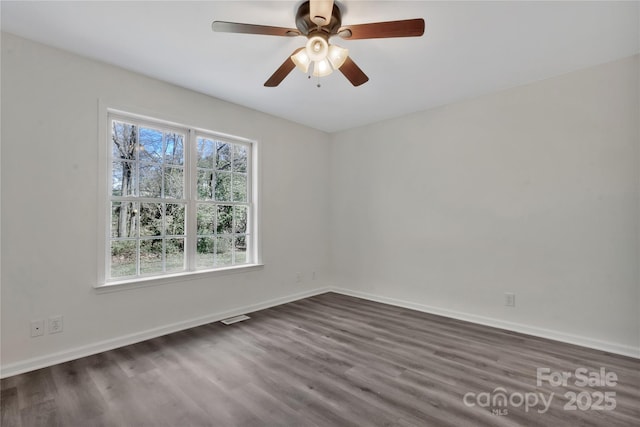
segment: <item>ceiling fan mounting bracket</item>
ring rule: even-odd
[[[335,1],[333,5],[332,15],[329,23],[320,27],[311,19],[310,12],[310,2],[306,1],[300,5],[296,14],[296,18],[295,20],[297,29],[304,35],[308,37],[311,35],[326,33],[327,37],[338,34],[337,33],[342,24],[341,13],[338,6]]]

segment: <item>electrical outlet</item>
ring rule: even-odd
[[[312,273],[312,280],[316,280],[316,273],[314,270]]]
[[[511,307],[515,307],[515,294],[513,293],[506,293],[504,294],[505,302],[505,306]]]
[[[36,337],[44,335],[44,320],[40,319],[36,319],[38,320],[32,320],[31,323],[31,337]]]
[[[303,278],[302,273],[298,272],[296,274],[296,281],[297,283],[301,283]]]
[[[49,317],[49,332],[50,334],[59,333],[63,331],[63,316],[61,315],[56,315],[58,316],[53,316]]]

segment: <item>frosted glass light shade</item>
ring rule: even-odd
[[[328,60],[324,59],[320,61],[315,61],[314,64],[313,76],[320,77],[322,77],[327,76],[333,72],[333,70]]]
[[[348,56],[348,49],[342,48],[332,44],[329,48],[327,57],[333,68],[337,70],[343,65],[346,60]]]
[[[305,50],[307,54],[311,61],[320,61],[324,60],[327,56],[329,49],[328,41],[324,38],[319,36],[314,36],[307,41]]]
[[[290,57],[298,69],[302,71],[303,73],[307,73],[310,65],[312,61],[307,54],[306,49],[303,49]]]

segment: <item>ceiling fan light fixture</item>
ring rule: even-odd
[[[305,50],[307,54],[311,61],[321,61],[325,59],[328,55],[329,47],[327,40],[325,38],[316,35],[308,39]]]
[[[348,56],[349,51],[345,48],[340,47],[336,45],[330,45],[329,48],[327,58],[331,64],[334,69],[339,69],[345,62]]]
[[[322,59],[324,60],[314,62],[313,76],[316,77],[324,77],[330,75],[333,71],[331,65],[327,59]]]
[[[294,63],[298,69],[304,73],[307,73],[310,65],[312,61],[307,54],[306,49],[302,49],[295,54],[291,56],[291,59]]]

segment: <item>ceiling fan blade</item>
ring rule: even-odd
[[[218,32],[238,33],[263,35],[282,36],[297,36],[301,35],[299,30],[290,28],[278,27],[231,22],[219,21],[214,21],[212,24],[212,30]]]
[[[370,79],[364,73],[355,63],[349,56],[343,64],[339,69],[346,78],[351,82],[353,86],[359,86],[367,82]]]
[[[402,20],[353,25],[341,27],[338,31],[338,35],[343,38],[348,40],[381,38],[410,37],[421,36],[424,34],[425,24],[424,19],[420,18],[418,19]]]
[[[299,48],[292,53],[264,84],[265,87],[275,87],[279,85],[284,79],[296,66],[291,57],[305,48]]]

